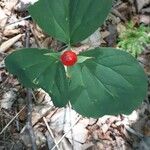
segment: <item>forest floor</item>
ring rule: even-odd
[[[67,150],[86,150],[84,149],[93,150],[139,150],[150,150],[150,42],[145,45],[141,53],[137,55],[137,59],[144,69],[148,77],[149,86],[146,97],[141,105],[129,115],[121,114],[117,116],[104,116],[98,119],[87,118],[83,118],[68,106],[65,108],[55,108],[48,94],[41,89],[34,91],[28,91],[20,84],[16,78],[7,72],[4,62],[5,57],[17,49],[25,47],[27,36],[29,40],[30,47],[49,48],[53,48],[57,51],[63,47],[63,44],[44,33],[42,31],[33,21],[27,12],[27,8],[30,2],[34,2],[37,0],[0,0],[0,150],[15,150],[32,149],[33,143],[34,141],[39,149],[48,150],[52,149]],[[113,6],[112,10],[103,26],[90,37],[76,46],[79,49],[83,50],[88,47],[97,46],[107,46],[118,47],[118,38],[121,33],[126,27],[127,23],[132,22],[134,27],[138,28],[142,24],[146,27],[150,26],[150,0],[115,0]],[[32,117],[26,111],[31,111],[29,106],[26,102],[26,100],[30,95],[32,98]],[[30,123],[32,123],[35,137],[31,138],[32,131],[30,128]],[[150,32],[146,34],[150,37]]]

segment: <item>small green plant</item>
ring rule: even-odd
[[[130,53],[135,57],[136,57],[144,50],[144,46],[148,44],[150,44],[150,35],[147,34],[150,34],[150,27],[146,27],[143,25],[138,26],[140,27],[135,27],[133,22],[129,22],[126,27],[126,28],[119,36],[119,38],[118,47]]]
[[[6,57],[5,62],[7,68],[9,72],[17,76],[20,81],[25,87],[32,88],[41,88],[47,92],[50,95],[55,106],[60,107],[64,107],[70,102],[73,108],[79,113],[84,116],[97,118],[103,115],[109,114],[108,115],[124,113],[129,113],[140,104],[146,95],[147,87],[147,78],[142,68],[138,63],[136,59],[126,52],[111,48],[99,47],[82,52],[77,55],[73,50],[73,45],[83,40],[92,34],[105,20],[111,8],[112,0],[40,0],[29,7],[29,11],[32,17],[45,32],[68,45],[68,48],[61,53],[46,49],[28,48],[24,48],[16,51]]]

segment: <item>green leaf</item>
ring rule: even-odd
[[[59,0],[39,0],[39,1],[29,7],[29,13],[30,13],[32,17],[45,32],[63,42],[66,43],[70,44],[74,44],[83,40],[89,36],[103,23],[111,8],[112,2],[112,0]]]
[[[81,53],[80,55],[88,57],[92,57],[94,59],[88,59],[82,63],[79,63],[69,69],[70,79],[70,87],[69,87],[71,98],[71,102],[75,110],[84,116],[96,118],[107,114],[108,115],[124,113],[129,113],[135,109],[143,100],[146,94],[147,88],[147,79],[144,72],[142,68],[138,63],[137,60],[127,53],[122,51],[110,48],[96,48],[96,49]]]
[[[126,52],[110,48],[97,48],[86,52],[82,52],[78,57],[78,63],[72,67],[67,67],[67,75],[64,67],[59,59],[61,53],[51,53],[49,50],[32,48],[33,49],[23,49],[16,51],[11,54],[5,59],[5,63],[8,71],[17,76],[22,83],[27,87],[34,88],[41,88],[45,90],[51,96],[55,106],[62,107],[68,103],[69,99],[75,110],[84,116],[97,118],[103,115],[109,115],[121,113],[129,113],[141,103],[144,98],[146,94],[147,88],[147,79],[144,72],[142,68],[138,63],[137,60],[127,53]]]
[[[54,83],[52,89],[51,97],[55,106],[59,107],[63,107],[61,106],[65,107],[65,106],[68,102],[70,98],[69,98],[70,96],[68,92],[69,80],[67,78],[66,73],[64,67],[60,62],[57,66],[56,71],[57,69],[57,73],[55,74]],[[46,89],[45,90],[46,92]]]
[[[17,76],[22,84],[26,87],[33,88],[39,88],[39,87],[43,89],[52,96],[52,99],[55,105],[60,107],[65,106],[68,101],[68,92],[67,94],[68,86],[68,81],[66,76],[64,67],[59,60],[60,53],[50,53],[50,51],[45,49],[41,49],[41,50],[34,48],[30,48],[32,49],[23,49],[16,51],[11,54],[5,59],[5,63],[7,68],[9,72]]]
[[[80,56],[78,56],[78,60],[77,63],[83,63],[85,61],[89,59],[92,59],[92,57]]]

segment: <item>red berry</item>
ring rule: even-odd
[[[69,66],[73,66],[77,61],[77,57],[76,53],[72,52],[74,51],[68,50],[66,51],[62,54],[60,58],[61,58],[61,61],[64,65]]]

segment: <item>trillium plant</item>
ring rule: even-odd
[[[74,51],[73,46],[85,39],[98,29],[99,26],[103,23],[111,9],[112,4],[112,0],[40,0],[28,8],[29,12],[35,22],[48,34],[69,46],[62,52],[55,52],[52,50],[47,49],[27,48],[20,49],[12,53],[6,57],[5,62],[7,68],[9,72],[17,76],[20,82],[27,88],[41,88],[47,92],[51,97],[53,102],[56,107],[64,107],[70,102],[74,110],[75,110],[83,116],[97,118],[103,115],[113,115],[123,113],[128,114],[138,106],[139,106],[146,95],[147,87],[147,78],[142,68],[138,63],[136,59],[126,52],[111,48],[99,47],[87,50],[78,54]]]

